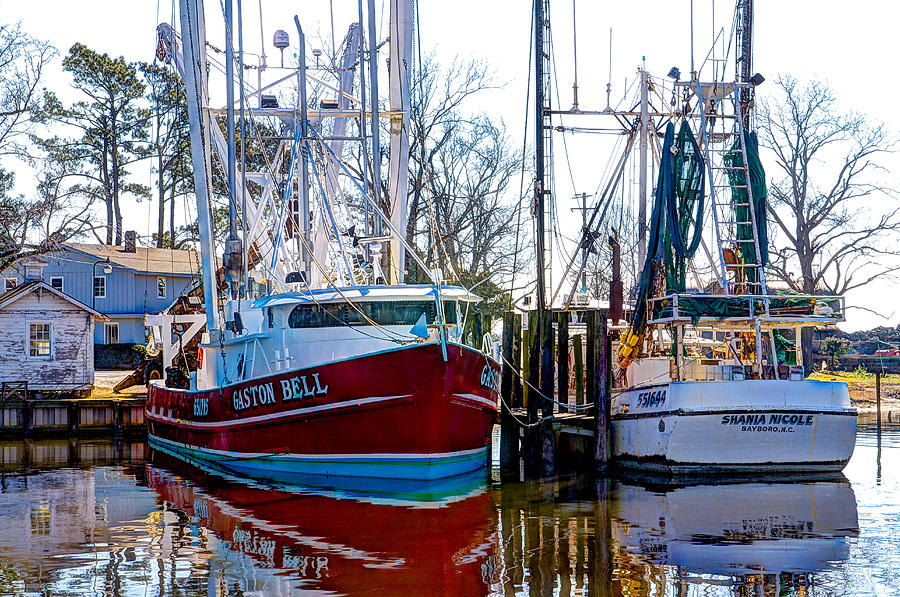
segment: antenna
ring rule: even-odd
[[[577,29],[576,6],[576,0],[573,0],[573,43],[574,65],[573,103],[571,111],[576,112],[579,110],[578,97],[578,80],[577,73],[578,75],[577,60]]]
[[[281,54],[281,67],[284,67],[284,63],[283,58],[284,49],[289,46],[289,36],[287,32],[279,29],[275,31],[273,39],[273,44],[276,48],[280,50]]]
[[[612,60],[612,27],[610,27],[609,34],[609,61],[608,80],[606,88],[607,98],[607,102],[605,110],[610,112],[611,108],[610,104],[611,86]]]

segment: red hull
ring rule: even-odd
[[[466,346],[448,345],[446,363],[439,344],[422,344],[303,369],[287,371],[209,391],[186,391],[151,385],[146,411],[151,437],[163,440],[170,449],[189,448],[194,456],[211,455],[218,459],[239,458],[243,455],[310,456],[404,456],[446,455],[482,449],[490,445],[491,430],[497,416],[496,389],[499,372],[498,364]],[[293,472],[340,474],[332,470],[307,470],[300,468]]]

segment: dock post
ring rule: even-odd
[[[541,416],[543,420],[539,427],[542,456],[542,465],[541,472],[542,478],[550,477],[555,474],[556,469],[555,462],[556,449],[552,418],[554,410],[553,396],[555,392],[554,383],[554,377],[555,361],[554,357],[553,312],[544,309],[541,313],[540,356],[540,390]]]
[[[575,405],[584,405],[584,368],[583,345],[583,339],[581,334],[577,334],[572,338],[573,343],[574,361],[573,373],[575,377]]]
[[[542,318],[539,311],[536,310],[528,313],[527,353],[528,363],[525,392],[525,405],[527,413],[527,424],[534,425],[539,421],[541,401],[535,389],[540,387],[540,347]],[[540,476],[539,461],[541,451],[539,430],[534,426],[526,428],[523,440],[524,464],[526,478],[535,478]]]
[[[74,437],[78,434],[79,409],[77,399],[70,402],[68,409],[68,415],[69,437]]]
[[[122,407],[121,402],[115,401],[113,404],[113,435],[117,438],[123,436],[123,426]]]
[[[589,386],[588,400],[594,403],[594,430],[596,439],[594,456],[597,472],[605,472],[609,461],[609,344],[607,336],[607,321],[605,315],[593,309],[587,315]]]
[[[876,430],[877,440],[880,445],[882,426],[881,419],[881,372],[876,372]]]
[[[513,319],[512,340],[513,338],[511,363],[517,368],[514,372],[512,379],[512,390],[510,406],[513,408],[522,408],[524,405],[523,392],[523,377],[524,373],[523,358],[523,351],[522,347],[523,343],[522,316],[519,314],[514,314]],[[519,435],[517,430],[516,436],[518,439]]]
[[[34,417],[32,401],[28,400],[26,396],[22,403],[22,409],[24,432],[25,438],[30,438],[32,434],[34,425]]]
[[[562,311],[557,314],[558,331],[557,338],[557,400],[561,403],[569,404],[569,374],[568,351],[568,312]],[[574,412],[574,409],[560,406],[560,412]]]
[[[483,315],[477,312],[472,314],[472,321],[473,345],[476,349],[481,350],[483,346]]]
[[[513,387],[516,380],[515,376],[519,373],[514,367],[518,368],[518,362],[513,358],[515,339],[515,324],[516,314],[512,311],[504,313],[503,320],[501,379],[500,394],[502,400],[500,406],[500,424],[501,428],[500,449],[500,468],[501,478],[518,478],[519,440],[519,430],[510,410],[513,406]]]

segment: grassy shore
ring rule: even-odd
[[[876,389],[875,374],[863,371],[851,372],[816,372],[810,375],[808,379],[838,381],[847,382],[852,404],[860,410],[869,410],[874,411],[876,407]],[[894,374],[886,374],[881,377],[881,391],[882,411],[900,411],[900,375]]]

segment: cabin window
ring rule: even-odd
[[[291,328],[330,327],[345,325],[370,325],[369,320],[373,320],[380,325],[414,325],[424,312],[428,323],[433,323],[436,318],[436,303],[430,299],[421,301],[392,301],[360,302],[350,305],[346,303],[310,304],[297,305],[290,313],[288,323]],[[456,309],[452,302],[446,301],[445,305],[448,321],[456,322]]]
[[[167,282],[165,277],[157,277],[157,298],[163,299],[166,298],[167,290]]]
[[[108,322],[104,324],[104,344],[119,344],[119,322]]]
[[[50,278],[50,284],[52,288],[61,292],[64,292],[64,282],[62,276],[54,276]]]
[[[47,359],[51,358],[51,323],[29,323],[29,358]]]
[[[95,276],[93,283],[93,297],[96,299],[106,299],[106,276]]]
[[[5,278],[5,282],[4,289],[5,292],[9,292],[17,287],[17,278]]]

